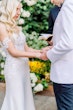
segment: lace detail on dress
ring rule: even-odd
[[[3,42],[2,43],[4,47],[4,48],[8,48],[8,45],[11,40],[7,37],[3,40]]]

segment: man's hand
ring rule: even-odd
[[[42,60],[46,60],[44,61],[48,60],[47,55],[47,51],[51,49],[52,49],[53,46],[48,46],[44,48],[42,48],[41,53],[40,59]]]
[[[40,59],[45,61],[48,60],[47,55],[46,56],[47,51],[45,51],[41,54]]]
[[[53,48],[51,47],[53,46],[48,46],[43,48],[42,47],[42,51],[47,51]]]

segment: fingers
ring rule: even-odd
[[[52,49],[53,46],[48,46],[44,48],[41,49],[43,50],[40,50],[39,54],[40,52],[40,56],[38,58],[45,61],[48,60],[47,55],[46,54],[48,50]]]
[[[42,54],[39,52],[37,53],[36,54],[36,58],[39,58],[40,59]]]
[[[48,51],[50,49],[49,46],[41,49],[44,51]]]
[[[47,55],[46,57],[46,52],[43,52],[40,57],[40,59],[45,61],[48,60]]]

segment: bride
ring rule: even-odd
[[[41,54],[40,50],[36,50],[28,47],[26,43],[26,38],[22,31],[21,30],[17,25],[16,23],[18,18],[19,18],[21,12],[20,11],[22,6],[20,2],[16,0],[2,0],[2,3],[0,7],[0,41],[2,45],[5,50],[6,54],[6,58],[4,72],[6,84],[6,92],[3,104],[1,110],[35,110],[35,108],[33,98],[31,86],[30,79],[30,72],[28,64],[28,58],[40,58]]]

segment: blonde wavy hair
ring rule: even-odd
[[[16,0],[2,0],[0,4],[0,22],[4,23],[6,26],[7,31],[10,33],[12,33],[16,31],[16,27],[17,23],[16,22],[13,18],[15,16],[16,12],[16,10],[18,6],[20,3],[20,1]]]

